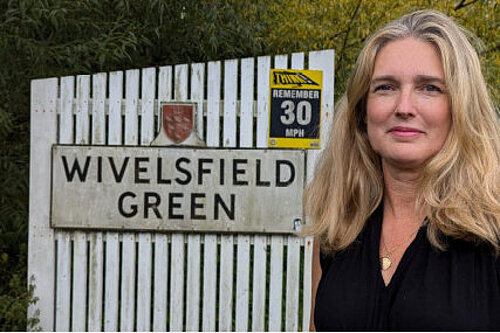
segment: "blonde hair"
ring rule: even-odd
[[[345,93],[337,105],[328,143],[318,161],[313,179],[306,189],[305,198],[306,213],[314,223],[306,233],[319,236],[324,250],[337,251],[348,247],[360,233],[367,219],[382,202],[384,187],[380,158],[372,149],[368,139],[364,118],[366,113],[366,100],[374,64],[378,52],[388,43],[395,40],[410,37],[430,43],[434,46],[442,60],[452,113],[452,126],[446,141],[439,153],[429,160],[423,170],[419,185],[418,203],[428,206],[430,213],[427,220],[427,236],[432,245],[443,250],[447,248],[442,235],[474,242],[491,244],[497,255],[499,251],[500,232],[500,126],[482,74],[477,54],[467,37],[473,36],[444,14],[430,9],[406,15],[388,24],[370,37],[359,55]]]

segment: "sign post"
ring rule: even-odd
[[[320,124],[322,89],[322,71],[312,70],[296,70],[272,69],[270,73],[270,105],[269,134],[268,141],[269,147],[276,148],[299,148],[320,149]]]

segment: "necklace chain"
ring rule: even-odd
[[[384,253],[379,259],[380,261],[381,270],[385,271],[386,270],[390,268],[392,264],[392,260],[391,257],[395,250],[402,246],[404,244],[409,240],[416,234],[419,229],[418,227],[415,231],[414,231],[406,238],[400,243],[393,247],[391,251],[387,248],[384,238],[382,234],[382,241]]]

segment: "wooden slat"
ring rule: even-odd
[[[167,284],[169,271],[168,250],[168,242],[167,235],[163,234],[156,234],[155,238],[154,275],[153,315],[153,331],[166,331],[167,329],[168,291],[169,289]],[[160,67],[158,77],[158,100],[160,103],[172,100],[172,67],[168,66]],[[160,126],[160,119],[158,119],[158,126]],[[161,113],[158,113],[158,117],[161,118]]]
[[[151,288],[152,266],[152,248],[151,233],[140,233],[138,236],[138,255],[137,259],[138,263],[137,282],[137,307],[136,311],[137,331],[149,331],[151,323]]]
[[[100,232],[90,234],[89,259],[89,302],[88,327],[88,331],[97,332],[102,331],[102,314],[103,306],[102,302],[103,292],[103,237],[101,232]]]
[[[232,297],[233,291],[233,251],[234,241],[232,235],[221,235],[221,245],[219,283],[219,302],[218,331],[232,331],[232,313],[233,301]],[[229,60],[224,62],[224,96],[223,129],[223,147],[236,147],[236,112],[238,64],[237,60]]]
[[[323,149],[326,144],[329,133],[330,125],[333,120],[334,104],[334,51],[332,50],[309,52],[309,69],[323,70],[322,112],[321,119],[321,145]],[[304,271],[303,294],[304,303],[303,310],[303,328],[309,328],[311,306],[310,302],[311,298],[311,275],[312,261],[313,241],[312,237],[305,237],[304,260]],[[321,150],[312,150],[308,152],[307,161],[308,168],[306,174],[307,181],[311,181],[315,164]]]
[[[223,147],[236,147],[236,116],[237,112],[236,108],[238,83],[238,60],[228,60],[224,62],[224,94],[223,127]]]
[[[286,303],[285,331],[298,331],[298,312],[299,290],[300,257],[300,237],[288,236],[286,281]]]
[[[201,251],[201,237],[198,233],[193,235],[188,235],[187,275],[186,284],[186,324],[185,331],[200,331],[200,326],[199,320],[200,312],[200,271],[201,265],[200,261]],[[204,83],[204,64],[193,64],[191,75],[191,101],[197,104],[196,125],[195,131],[201,139],[203,136],[203,113]]]
[[[89,285],[88,292],[89,296],[88,307],[88,331],[102,331],[102,314],[103,306],[102,302],[103,294],[103,235],[100,231],[89,235]],[[92,145],[102,145],[106,144],[106,123],[105,114],[106,92],[106,73],[99,73],[92,76]]]
[[[122,123],[121,110],[123,91],[123,72],[118,71],[110,73],[109,101],[109,124],[116,124],[116,126],[110,126],[108,134],[108,140],[110,144],[115,145],[122,145]]]
[[[199,331],[200,329],[199,317],[200,313],[199,309],[200,303],[200,270],[201,266],[200,259],[201,250],[200,241],[200,235],[190,235],[188,238],[187,271],[187,278],[186,282],[187,286],[186,293],[186,331]]]
[[[219,323],[218,331],[232,331],[232,314],[233,300],[232,296],[233,292],[233,251],[234,243],[232,235],[223,235],[221,238],[220,270],[219,289],[219,316],[218,325]]]
[[[269,331],[281,331],[282,295],[283,285],[282,287],[283,263],[283,247],[284,241],[283,236],[277,235],[273,235],[271,238],[270,287],[269,296]],[[281,69],[287,69],[288,61],[287,55],[279,55],[274,58],[274,68]]]
[[[291,69],[304,69],[304,62],[305,56],[303,52],[299,52],[301,53],[293,53],[291,59]]]
[[[242,332],[248,331],[249,287],[249,273],[250,251],[250,237],[246,235],[238,235],[237,244],[237,267],[236,296],[235,331]]]
[[[203,273],[202,320],[202,331],[215,331],[215,315],[216,293],[215,295],[217,276],[217,264],[216,260],[217,256],[217,237],[213,234],[206,234],[204,237],[204,258]]]
[[[92,76],[92,145],[104,145],[106,142],[105,108],[106,96],[106,73],[99,73]]]
[[[155,68],[146,68],[142,70],[141,91],[141,118],[140,145],[149,145],[154,137],[154,110],[155,88],[156,72]]]
[[[304,240],[305,245],[304,248],[304,265],[303,288],[303,312],[302,325],[303,329],[308,329],[310,324],[311,306],[311,298],[312,278],[311,274],[312,270],[312,263],[313,241],[313,237],[306,237]]]
[[[264,331],[265,305],[266,277],[266,265],[267,261],[266,254],[267,253],[266,236],[254,236],[254,253],[252,291],[252,331]]]
[[[75,331],[86,331],[86,311],[87,289],[87,244],[86,233],[77,230],[74,234],[73,257],[73,281],[72,288],[73,292],[72,303],[72,321],[71,328]],[[89,128],[89,110],[90,88],[90,75],[77,76],[77,87],[76,94],[77,112],[75,130],[76,142],[79,144],[90,144]]]
[[[135,319],[136,279],[136,238],[134,233],[130,232],[124,232],[122,236],[121,288],[120,317],[120,331],[132,331],[135,329],[134,325]],[[125,145],[138,145],[138,107],[139,85],[139,70],[127,70],[125,74],[125,128],[123,141]],[[122,87],[114,89],[121,91]],[[114,97],[117,99],[122,95]]]
[[[270,57],[266,56],[264,57],[258,57],[257,66],[258,70],[257,79],[257,87],[258,89],[257,96],[257,148],[267,148],[268,125],[269,109],[269,86],[270,64]]]
[[[286,55],[278,55],[274,57],[274,67],[272,68],[279,69],[287,69],[288,63],[288,56]]]
[[[207,146],[211,147],[215,147],[219,146],[220,100],[221,71],[221,62],[208,62],[208,81],[209,83],[207,89],[207,131],[206,138]]]
[[[168,263],[168,242],[166,234],[155,234],[155,241],[154,272],[154,284],[153,307],[153,331],[165,332],[167,328],[167,302],[168,290],[167,286],[169,261]]]
[[[139,233],[138,238],[138,249],[137,300],[136,319],[138,331],[149,331],[151,323],[151,292],[152,262],[152,237],[150,233]],[[156,82],[156,68],[147,68],[142,70],[141,101],[141,145],[149,145],[154,137],[154,105]]]
[[[164,66],[159,68],[158,81],[158,99],[160,103],[170,101],[172,100],[172,66]]]
[[[264,318],[266,282],[266,236],[254,236],[254,256],[253,279],[253,287],[252,294],[253,298],[252,305],[252,331],[264,331]],[[257,64],[258,71],[257,78],[257,133],[256,142],[257,148],[267,148],[268,119],[269,109],[269,99],[268,101],[269,87],[270,57],[266,56],[264,57],[258,57]]]
[[[106,246],[105,253],[106,257],[105,264],[105,277],[104,310],[104,331],[118,331],[118,306],[119,302],[118,298],[119,278],[119,269],[120,265],[119,258],[119,245],[118,234],[114,232],[108,232],[106,235]]]
[[[49,218],[50,214],[50,177],[47,177],[47,170],[50,170],[52,145],[56,143],[57,137],[57,121],[56,106],[58,91],[58,82],[56,78],[40,80],[32,80],[31,85],[31,105],[30,160],[30,184],[28,254],[28,283],[35,285],[33,297],[38,298],[38,302],[28,307],[28,317],[38,316],[40,329],[49,331],[54,329],[54,298],[55,264],[54,260],[55,250],[54,233],[50,226]]]
[[[119,270],[120,268],[119,237],[117,232],[106,232],[106,252],[105,275],[105,290],[104,313],[104,331],[118,331],[118,325],[119,304],[121,304],[118,299],[120,282],[119,280],[120,274]],[[117,116],[121,111],[123,84],[122,72],[111,72],[109,78],[109,94],[108,141],[108,145],[120,145],[122,142],[120,134],[122,126],[121,118]],[[112,118],[116,121],[111,121]]]
[[[287,250],[286,292],[285,329],[287,331],[298,331],[299,300],[300,276],[299,278],[300,268],[300,238],[295,236],[288,236],[287,241],[288,245]],[[303,69],[304,65],[304,53],[293,53],[291,61],[291,68],[296,69]]]
[[[56,331],[69,331],[70,327],[70,316],[71,306],[70,302],[71,290],[71,241],[69,232],[56,232],[57,246],[57,259],[56,268],[57,272],[56,281],[56,290],[55,327]],[[74,77],[61,77],[61,85],[60,106],[61,110],[59,126],[59,143],[66,144],[72,144],[74,138],[73,125]]]
[[[70,234],[67,232],[60,232],[56,234],[57,244],[57,265],[56,288],[56,312],[55,331],[70,331],[70,314],[71,306],[70,302],[71,290],[71,245]]]
[[[172,236],[172,252],[171,271],[172,275],[170,289],[171,290],[170,297],[170,325],[169,329],[172,331],[183,331],[184,305],[184,268],[185,248],[184,235],[180,233],[174,233]],[[174,69],[175,73],[174,82],[174,99],[177,101],[186,101],[188,97],[188,65],[177,65]]]
[[[217,276],[217,237],[213,234],[206,234],[204,237],[204,263],[203,286],[202,331],[215,331],[215,319],[216,293],[215,295]],[[221,74],[221,62],[208,62],[208,73],[207,82],[209,82],[207,89],[207,125],[206,142],[208,147],[215,147],[219,146],[220,96]]]
[[[273,235],[271,238],[270,272],[269,293],[269,331],[281,331],[281,317],[283,297],[282,287],[283,275],[283,247],[284,243],[283,236]]]
[[[75,232],[74,235],[73,258],[73,281],[72,288],[73,292],[72,303],[72,331],[86,331],[86,318],[87,284],[87,240],[85,232]]]
[[[75,81],[73,76],[69,76],[61,78],[61,84],[60,107],[61,111],[60,115],[59,130],[59,143],[64,144],[72,144],[74,137],[73,125],[74,119],[73,107],[74,99],[74,81]]]
[[[184,283],[184,235],[177,233],[172,234],[171,247],[171,264],[170,305],[170,322],[169,331],[183,331],[183,305]]]
[[[76,111],[75,140],[77,144],[89,144],[89,107],[90,85],[90,75],[82,75],[77,77],[76,104],[77,106]]]
[[[138,145],[138,114],[139,74],[139,70],[126,70],[126,80],[125,95],[126,99],[125,104],[125,126],[124,145]]]
[[[205,64],[201,63],[192,64],[191,87],[191,100],[197,104],[196,127],[196,131],[199,138],[204,138],[204,132],[203,128],[204,124],[203,112],[204,90]]]
[[[254,93],[254,58],[246,58],[241,60],[241,82],[240,115],[240,147],[253,147],[253,115]]]
[[[159,68],[158,79],[158,105],[164,102],[171,101],[172,99],[172,66],[164,66]],[[162,115],[161,112],[158,112],[157,121],[157,132],[160,132],[161,128],[161,119]]]
[[[249,288],[249,274],[250,252],[250,237],[247,235],[237,235],[237,275],[236,288],[235,331],[248,331]],[[241,60],[241,73],[240,124],[239,132],[240,134],[240,147],[245,147],[249,148],[253,146],[253,106],[254,100],[253,96],[254,90],[254,58],[247,58]]]
[[[136,284],[135,285],[136,277],[136,247],[135,234],[129,232],[122,235],[122,254],[121,277],[121,291],[120,314],[120,331],[134,331],[135,314]]]

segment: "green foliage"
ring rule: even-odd
[[[335,88],[337,99],[344,90],[346,82],[362,43],[372,31],[400,15],[422,8],[434,8],[450,15],[480,38],[485,44],[480,54],[485,74],[497,105],[499,100],[500,72],[498,2],[494,0],[387,0],[377,1],[355,0],[254,0],[201,0],[197,1],[177,0],[2,0],[0,4],[0,285],[0,330],[26,330],[26,307],[33,299],[26,286],[29,164],[29,112],[30,80],[43,77],[52,77],[182,63],[333,48],[336,52]]]
[[[294,0],[276,0],[266,5],[261,5],[254,19],[262,18],[265,28],[259,33],[268,53],[288,53],[306,50],[315,50],[333,48],[336,52],[335,75],[335,95],[336,101],[345,90],[346,83],[363,43],[371,33],[390,21],[410,12],[421,9],[436,9],[454,18],[457,22],[477,35],[484,45],[480,52],[484,73],[490,87],[491,93],[497,105],[500,98],[499,91],[500,81],[499,28],[499,2],[492,0],[473,1],[437,0],[389,0],[380,1],[348,0],[312,0],[308,1]],[[263,4],[268,2],[259,0]]]

